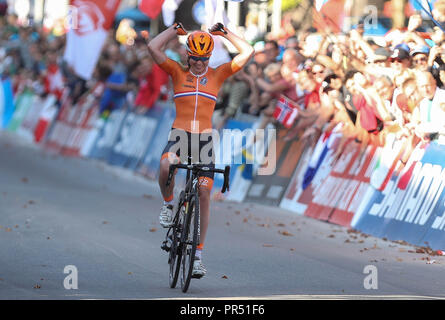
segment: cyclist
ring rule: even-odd
[[[166,184],[170,164],[179,161],[184,162],[191,153],[192,160],[207,164],[214,167],[212,135],[212,124],[211,120],[219,89],[227,78],[242,69],[251,58],[254,52],[253,48],[248,42],[234,34],[221,23],[217,23],[209,29],[210,33],[202,31],[194,31],[188,35],[186,43],[188,66],[184,66],[166,56],[162,48],[171,40],[178,35],[187,35],[187,31],[183,27],[181,23],[176,23],[151,40],[148,44],[149,51],[156,63],[172,77],[176,110],[176,117],[169,135],[169,140],[163,152],[160,163],[159,185],[164,201],[160,215],[160,224],[166,228],[171,227],[173,220],[173,200],[174,178],[168,188]],[[210,193],[213,183],[213,174],[204,174],[199,178],[200,188],[199,192],[200,206],[200,242],[197,248],[193,268],[192,277],[199,278],[205,275],[206,271],[202,264],[201,253],[203,248],[209,222],[210,208]],[[221,36],[230,41],[239,52],[230,62],[223,64],[216,68],[208,67],[209,61],[214,45],[213,36]]]

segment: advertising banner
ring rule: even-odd
[[[245,200],[268,205],[278,206],[290,182],[296,167],[303,154],[303,151],[307,148],[306,141],[296,140],[286,141],[284,138],[289,130],[283,129],[277,132],[275,147],[275,158],[275,170],[273,174],[258,175],[254,178],[247,194]],[[267,152],[270,155],[271,148]]]
[[[122,124],[121,129],[109,155],[108,160],[108,164],[126,167],[142,158],[147,149],[147,147],[150,142],[156,128],[157,120],[148,116],[137,114],[133,112],[129,112]]]
[[[15,107],[14,106],[14,99],[11,80],[8,78],[1,80],[0,93],[0,129],[7,127],[13,115]]]
[[[111,154],[114,146],[119,136],[120,131],[123,123],[128,113],[125,109],[121,109],[112,112],[108,118],[104,118],[103,125],[98,135],[96,142],[89,153],[89,157],[102,160],[107,161]],[[99,127],[102,126],[102,122],[99,121],[95,124]]]
[[[20,126],[29,110],[33,106],[34,100],[38,98],[29,90],[25,90],[16,100],[14,112],[9,122],[7,127],[8,131],[16,132]]]
[[[157,126],[154,134],[148,146],[147,151],[143,159],[137,168],[137,171],[143,175],[152,179],[156,179],[158,176],[160,163],[160,159],[163,151],[167,143],[169,134],[175,117],[175,109],[173,104],[168,105],[155,105],[154,109],[155,108],[159,110],[160,108],[160,115],[158,119]]]
[[[351,225],[355,228],[378,237],[385,237],[391,240],[404,240],[413,244],[423,246],[427,245],[434,249],[445,249],[445,208],[444,204],[445,196],[445,146],[432,142],[425,148],[416,148],[404,169],[398,173],[397,169],[382,192],[372,187],[368,188],[365,198],[357,213],[357,218],[352,221]]]

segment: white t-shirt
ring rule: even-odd
[[[420,124],[422,132],[431,132],[429,133],[438,132],[445,132],[445,108],[441,108],[440,106],[445,103],[445,90],[437,88],[434,96],[432,100],[425,98],[421,101],[419,106],[420,116]]]

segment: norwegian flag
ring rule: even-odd
[[[275,108],[274,112],[273,117],[286,128],[290,128],[293,124],[299,113],[299,108],[298,104],[293,102],[286,98],[282,96],[277,102],[276,108]]]

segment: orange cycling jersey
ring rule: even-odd
[[[159,66],[165,71],[172,76],[174,91],[174,98],[176,109],[176,118],[173,124],[173,128],[182,129],[188,132],[199,133],[212,128],[212,116],[216,102],[219,89],[226,79],[241,69],[234,61],[223,64],[215,69],[209,67],[205,73],[198,76],[193,74],[189,69],[184,67],[175,61],[168,58]]]

